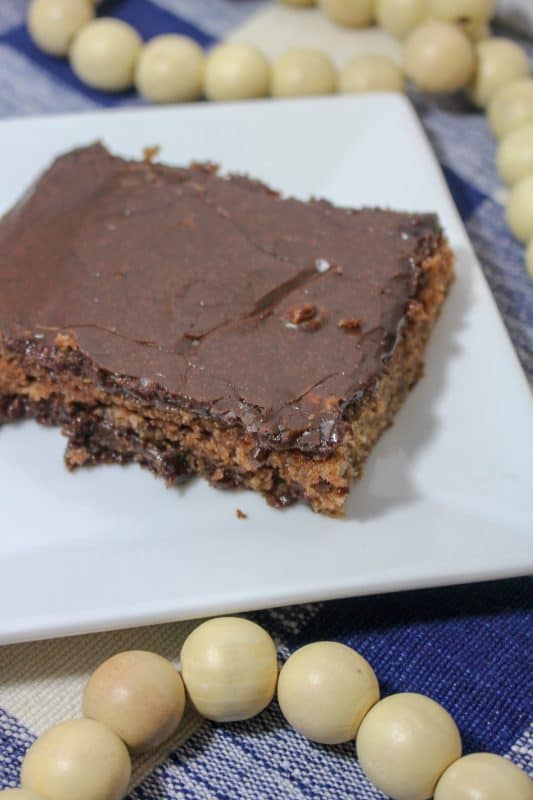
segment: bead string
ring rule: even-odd
[[[189,102],[203,96],[216,102],[268,96],[287,97],[322,94],[404,90],[404,72],[390,59],[372,53],[350,60],[338,74],[328,55],[312,48],[294,48],[281,55],[271,66],[260,50],[244,43],[230,42],[215,46],[205,58],[199,45],[188,37],[171,34],[155,37],[143,46],[141,37],[131,25],[113,18],[100,17],[94,20],[96,0],[32,0],[28,13],[28,30],[35,44],[49,54],[68,57],[75,75],[89,86],[104,91],[123,91],[134,85],[144,98],[155,103]],[[507,221],[514,235],[528,246],[525,255],[527,268],[533,280],[533,81],[526,51],[510,39],[490,37],[489,23],[495,9],[495,0],[318,0],[318,7],[336,24],[362,28],[376,22],[392,35],[405,40],[402,64],[407,78],[422,91],[439,94],[465,90],[474,104],[488,110],[488,121],[493,134],[501,141],[496,164],[501,177],[510,188],[506,211]],[[281,0],[284,4],[302,8],[315,5],[315,0]]]
[[[276,693],[281,712],[291,726],[311,741],[333,745],[354,740],[360,767],[375,786],[395,800],[504,800],[533,800],[533,784],[524,771],[505,758],[487,752],[463,756],[460,733],[452,717],[440,704],[422,694],[400,693],[381,699],[378,681],[370,664],[356,650],[337,642],[317,642],[301,647],[288,658],[278,675],[277,649],[269,633],[254,622],[238,617],[218,617],[201,624],[185,639],[180,656],[180,671],[160,655],[144,651],[120,652],[101,664],[90,677],[83,692],[83,718],[67,721],[48,729],[28,750],[21,767],[21,789],[5,789],[3,800],[120,800],[127,792],[131,776],[131,754],[140,754],[161,744],[179,729],[187,698],[201,716],[220,723],[250,719],[266,709]]]

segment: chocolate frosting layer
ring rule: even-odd
[[[107,379],[145,398],[152,393],[170,404],[180,404],[256,433],[261,446],[328,452],[341,442],[347,413],[382,372],[395,346],[408,303],[416,293],[421,276],[420,262],[437,250],[441,235],[436,216],[368,209],[356,210],[336,208],[324,201],[304,202],[283,198],[260,183],[239,176],[219,177],[210,166],[195,165],[185,170],[144,162],[131,162],[112,156],[99,144],[60,157],[0,224],[0,334],[6,341],[23,340],[32,348],[48,353],[58,332],[71,332],[85,358]]]

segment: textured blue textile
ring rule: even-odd
[[[35,738],[33,734],[21,725],[11,716],[7,714],[0,707],[0,789],[15,787],[19,785],[19,778],[22,761],[27,750],[33,742]]]
[[[479,206],[483,204],[487,197],[474,186],[465,180],[453,169],[447,166],[443,166],[443,172],[450,191],[453,196],[458,209],[463,220],[465,222],[469,219]]]
[[[340,640],[356,647],[375,666],[384,694],[400,691],[423,691],[438,700],[454,715],[461,729],[466,751],[487,750],[509,755],[524,768],[533,770],[531,721],[532,581],[522,579],[444,589],[404,593],[266,611],[252,616],[274,634],[282,659],[305,642],[326,638]],[[309,743],[286,725],[275,702],[264,714],[248,722],[223,726],[207,723],[132,793],[134,800],[161,798],[239,800],[244,798],[330,800],[383,798],[361,773],[351,744],[327,748]],[[412,97],[444,170],[444,174],[469,233],[526,372],[533,379],[533,286],[524,269],[522,247],[512,237],[504,221],[501,186],[494,167],[495,146],[482,115],[455,97],[438,104],[416,95]],[[27,0],[0,0],[0,116],[81,110],[143,102],[132,93],[110,96],[86,88],[73,76],[66,62],[45,56],[33,46],[23,26]],[[207,47],[258,9],[266,0],[108,0],[100,9],[133,23],[145,38],[163,32],[185,32]],[[0,709],[0,788],[16,785],[23,756],[34,735]]]

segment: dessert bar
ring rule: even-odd
[[[208,163],[179,168],[115,157],[98,143],[60,156],[0,223],[0,424],[28,416],[61,428],[68,439],[65,460],[70,469],[88,464],[138,462],[175,485],[199,474],[218,487],[246,487],[261,493],[279,507],[300,499],[317,511],[341,515],[352,480],[361,474],[363,462],[422,373],[424,349],[452,278],[452,255],[435,215],[372,209],[341,209],[325,201],[287,199],[258,181],[240,176],[222,176]]]

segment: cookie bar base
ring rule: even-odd
[[[360,477],[365,459],[383,431],[392,424],[395,413],[422,373],[424,349],[453,277],[453,254],[443,240],[436,253],[422,263],[423,274],[417,296],[409,302],[395,350],[379,379],[352,411],[348,431],[334,453],[328,456],[309,454],[295,450],[259,451],[255,437],[238,426],[221,426],[211,418],[180,408],[159,408],[98,387],[71,366],[76,345],[68,336],[59,337],[53,363],[28,354],[26,349],[0,343],[0,424],[25,417],[35,418],[40,423],[60,426],[68,441],[65,456],[66,465],[72,469],[83,465],[136,462],[164,477],[169,485],[182,483],[194,475],[201,475],[217,487],[245,487],[262,493],[272,505],[285,506],[297,500],[306,501],[315,511],[335,515],[342,514],[352,478]]]

